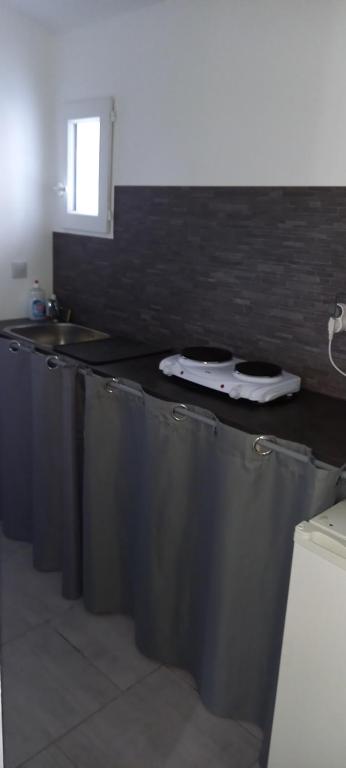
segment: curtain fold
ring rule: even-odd
[[[11,538],[25,541],[30,540],[32,529],[32,438],[31,434],[32,414],[32,398],[30,369],[32,352],[31,345],[18,343],[12,340],[0,337],[0,389],[1,393],[0,405],[0,513],[4,535]]]
[[[72,599],[80,595],[82,570],[81,559],[81,494],[80,469],[82,457],[78,435],[82,430],[81,391],[77,384],[77,366],[69,360],[36,352],[33,346],[0,337],[1,394],[0,401],[0,491],[2,526],[5,537],[32,542],[34,567],[42,571],[62,571],[62,591],[65,597]]]
[[[309,458],[305,463],[275,451],[266,457],[255,453],[254,437],[215,421],[214,415],[191,406],[187,410],[145,394],[132,382],[123,382],[123,390],[90,372],[85,377],[84,574],[84,595],[86,607],[93,612],[128,612],[134,617],[137,645],[143,653],[163,663],[182,667],[194,674],[203,703],[217,715],[255,722],[269,735],[281,646],[295,525],[304,519],[309,519],[334,503],[345,490],[340,482],[340,469],[319,469],[306,447],[282,441],[277,442]]]
[[[136,559],[137,514],[140,509],[143,483],[143,437],[145,429],[144,397],[141,389],[134,384],[132,394],[121,390],[111,391],[106,380],[88,372],[84,375],[85,385],[84,459],[83,465],[84,481],[83,506],[83,580],[85,605],[90,611],[99,613],[116,612],[132,613],[133,609],[134,589],[139,574]]]
[[[49,356],[36,352],[31,357],[32,407],[33,508],[32,542],[34,567],[42,571],[62,571],[62,589],[64,596],[72,599],[81,595],[81,518],[78,485],[77,426],[77,365],[59,356]]]
[[[41,571],[60,570],[62,565],[63,498],[61,469],[63,430],[63,397],[62,374],[63,368],[58,359],[37,352],[31,356],[32,396],[32,445],[33,467],[33,521],[32,538],[34,567]]]
[[[63,435],[61,447],[63,468],[62,473],[63,532],[62,539],[62,595],[68,599],[75,599],[81,596],[83,587],[82,580],[82,506],[83,454],[84,412],[84,382],[83,377],[75,366],[65,365],[63,369]]]

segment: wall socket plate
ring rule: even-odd
[[[338,302],[336,306],[336,315],[334,319],[334,333],[338,333],[346,330],[346,304]]]
[[[13,261],[15,262],[11,262],[11,275],[13,279],[23,279],[27,278],[27,262],[25,261]]]

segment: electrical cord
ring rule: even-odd
[[[340,374],[346,378],[346,371],[344,371],[340,368],[337,365],[334,361],[332,351],[332,343],[334,335],[335,329],[335,318],[331,317],[328,323],[328,336],[329,340],[328,347],[328,352],[329,360],[334,369]]]

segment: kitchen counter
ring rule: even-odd
[[[15,318],[17,319],[0,320],[0,332],[4,330],[7,326],[15,325],[19,325],[27,323],[28,324],[32,322],[34,322],[27,318]]]
[[[196,405],[211,411],[218,419],[231,426],[255,435],[270,435],[310,446],[316,458],[337,466],[343,465],[346,461],[346,401],[303,390],[291,398],[262,405],[238,400],[233,400],[227,396],[186,382],[182,383],[179,379],[166,376],[157,369],[162,355],[153,356],[99,366],[93,369],[106,376],[125,378],[138,382],[148,393],[169,401]]]
[[[258,435],[270,435],[309,446],[316,458],[337,466],[342,466],[346,461],[346,401],[320,394],[303,390],[292,398],[261,405],[244,401],[236,401],[223,394],[204,389],[161,373],[158,368],[162,355],[158,354],[94,367],[95,371],[105,376],[125,378],[138,382],[148,393],[169,401],[196,405],[212,412],[220,421],[251,434]],[[6,326],[27,322],[24,318],[13,320],[0,321],[0,333]]]

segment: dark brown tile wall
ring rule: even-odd
[[[241,356],[274,361],[303,376],[305,387],[346,399],[346,380],[332,370],[327,357],[327,320],[337,293],[346,301],[346,188],[300,188],[120,187],[115,190],[116,207],[114,240],[54,233],[54,277],[55,289],[62,303],[72,307],[75,321],[157,342],[208,342],[226,345]],[[346,369],[346,334],[335,339],[336,360]]]

